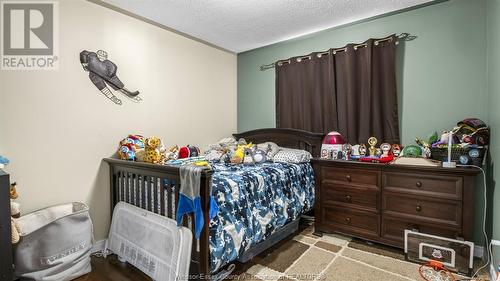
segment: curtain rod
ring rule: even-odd
[[[397,40],[398,41],[411,41],[417,38],[417,36],[411,35],[408,33],[402,33],[396,36]],[[270,69],[275,68],[276,63],[272,63],[268,64],[265,64],[260,66],[260,71],[264,71]],[[392,37],[388,37],[386,38],[378,40],[377,41],[376,39],[374,44],[377,45],[378,43],[386,41],[391,40]],[[333,49],[333,53],[342,52],[347,50],[347,47],[345,47],[341,48]],[[311,59],[310,55],[305,55],[307,56],[302,56],[297,58],[298,63],[299,62],[303,59]],[[358,44],[354,46],[354,50],[355,49],[363,47],[366,47],[366,43],[361,43],[363,44]],[[324,55],[329,53],[329,51],[324,51],[326,52],[321,52],[317,54],[320,58],[323,54]],[[290,60],[284,60],[283,62],[279,61],[277,62],[280,63],[290,63]],[[397,42],[396,42],[397,45],[399,43]]]

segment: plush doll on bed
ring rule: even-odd
[[[252,156],[254,163],[263,163],[267,161],[267,154],[268,152],[261,149],[257,147],[255,147],[252,153],[254,154]]]
[[[244,144],[238,145],[236,149],[231,157],[230,162],[233,164],[239,164],[244,163],[245,156],[246,152],[245,154],[246,149],[250,149],[254,146],[252,145],[254,144],[250,143],[248,144],[242,145]],[[249,160],[247,156],[247,163],[249,163],[250,159]]]

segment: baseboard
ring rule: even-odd
[[[474,257],[475,257],[483,259],[485,258],[484,253],[484,248],[483,246],[479,246],[475,245],[474,248]]]
[[[94,243],[91,251],[92,255],[93,253],[100,252],[104,251],[106,242],[105,238],[104,240],[95,241],[95,243]]]

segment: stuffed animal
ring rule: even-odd
[[[133,161],[137,160],[137,156],[140,152],[140,151],[144,150],[145,145],[144,144],[144,137],[140,135],[130,135],[124,139],[120,142],[120,146],[118,152],[120,159]]]
[[[245,154],[245,149],[249,149],[253,147],[253,145],[251,142],[250,144],[242,145],[238,145],[238,146],[231,158],[230,161],[233,164],[240,164],[244,162]]]
[[[167,154],[166,152],[166,156],[167,160],[174,160],[178,159],[179,153],[179,149],[178,145],[176,145],[169,148]]]
[[[253,156],[253,150],[250,148],[245,148],[244,151],[243,163],[246,164],[255,164],[255,162]]]
[[[178,158],[181,159],[193,157],[198,157],[200,154],[200,150],[198,147],[190,145],[186,145],[188,146],[182,147],[180,148],[178,154]]]
[[[234,152],[230,160],[230,163],[235,164],[241,164],[243,161],[244,157],[245,147],[239,145],[237,149]]]
[[[164,164],[166,160],[166,149],[163,145],[161,139],[153,136],[154,137],[147,138],[145,141],[145,145],[144,154],[142,158],[143,162],[155,164]]]
[[[252,154],[253,162],[256,163],[263,163],[267,161],[267,154],[268,152],[258,148],[255,148],[253,151],[253,156]]]
[[[401,153],[401,145],[397,144],[393,144],[392,147],[392,152],[395,157],[399,157]]]
[[[388,157],[392,147],[390,144],[386,143],[382,143],[380,146],[380,148],[382,152],[381,157]]]
[[[17,183],[15,182],[10,185],[10,201],[11,209],[10,207],[11,217],[11,242],[12,244],[16,244],[19,242],[20,238],[20,233],[21,231],[16,219],[20,217],[20,204],[12,200],[14,200],[18,198],[18,194],[16,189]]]
[[[3,169],[6,165],[10,163],[10,160],[5,157],[4,157],[0,155],[0,169]]]

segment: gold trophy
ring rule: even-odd
[[[368,139],[368,143],[370,146],[369,151],[369,155],[372,156],[376,156],[377,152],[377,150],[375,146],[376,145],[378,141],[377,138],[373,137],[371,137]]]

